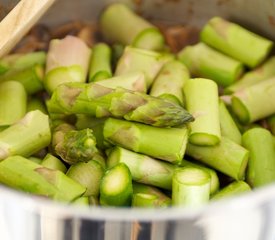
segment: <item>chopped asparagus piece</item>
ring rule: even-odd
[[[49,153],[44,157],[44,158],[41,163],[41,165],[47,168],[55,170],[58,170],[64,173],[68,172],[66,167],[61,160]]]

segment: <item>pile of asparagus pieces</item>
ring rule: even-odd
[[[170,51],[163,34],[158,28],[122,4],[113,4],[104,9],[99,20],[100,31],[105,41],[95,44],[91,48],[79,38],[74,36],[51,40],[48,52],[39,51],[26,54],[11,54],[0,60],[0,184],[42,197],[73,204],[110,206],[159,207],[177,206],[198,207],[210,201],[234,196],[271,183],[275,181],[275,149],[274,145],[275,123],[275,104],[273,100],[275,93],[275,57],[270,57],[273,42],[247,30],[241,26],[218,17],[211,18],[200,32],[200,43],[185,47],[175,55]]]

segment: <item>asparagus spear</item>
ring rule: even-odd
[[[186,151],[188,155],[201,162],[237,180],[243,180],[249,156],[249,152],[246,149],[232,141],[222,136],[220,143],[214,146],[198,146],[188,143]]]
[[[206,172],[210,175],[210,195],[212,195],[216,193],[219,189],[220,184],[219,179],[215,170],[212,169],[204,166],[198,163],[194,163],[183,159],[181,165],[180,163],[180,167],[189,167],[201,169]]]
[[[164,38],[158,29],[153,25],[141,17],[136,14],[130,9],[126,6],[120,3],[115,3],[106,8],[103,12],[100,18],[100,27],[104,37],[108,41],[120,43],[126,45],[131,45],[141,48],[153,50],[159,50],[163,49],[164,45]]]
[[[186,107],[190,113],[192,113],[195,117],[195,122],[190,123],[191,131],[189,138],[189,142],[193,144],[200,145],[215,145],[219,143],[221,135],[220,130],[219,110],[218,103],[219,105],[218,93],[218,89],[217,85],[214,81],[206,79],[201,78],[197,78],[188,80],[184,87],[184,92],[186,103]]]
[[[214,17],[205,25],[201,32],[201,40],[207,44],[232,57],[237,59],[244,63],[251,68],[255,67],[261,63],[267,56],[270,52],[273,46],[273,42],[258,35],[249,31],[246,29],[234,23],[225,20],[219,17]]]
[[[155,196],[155,200],[153,202],[154,206],[170,206],[171,204],[171,199],[158,189],[158,188],[151,186],[135,182],[133,182],[133,198],[135,194],[145,194],[151,196]],[[132,201],[133,203],[133,200]]]
[[[177,166],[166,162],[151,158],[151,157],[133,152],[119,147],[115,147],[108,156],[107,161],[107,166],[112,167],[119,163],[123,163],[126,164],[130,171],[134,181],[158,187],[165,189],[171,190],[172,181],[172,177],[173,173]]]
[[[83,197],[83,196],[78,198],[71,203],[74,205],[85,206],[89,206],[89,198],[87,197]]]
[[[188,167],[184,167],[176,170],[173,177],[172,186],[172,203],[174,206],[195,207],[201,206],[209,201],[210,193],[210,175],[206,172],[202,170],[197,168]]]
[[[235,142],[240,145],[241,145],[242,141],[242,136],[236,124],[226,107],[223,101],[220,100],[219,103],[219,114],[221,131],[221,135]]]
[[[275,78],[270,78],[272,79],[265,80],[239,91],[234,93],[232,99],[232,109],[233,113],[237,116],[241,123],[245,124],[250,123],[269,116],[275,113],[275,102],[272,100],[275,94]]]
[[[16,81],[21,83],[24,87],[26,91],[29,95],[31,95],[40,91],[44,89],[43,85],[42,80],[44,76],[44,69],[42,65],[38,64],[26,68],[20,69],[15,69],[14,71],[10,71],[3,75],[0,75],[0,82],[11,81]]]
[[[36,110],[40,110],[42,113],[47,114],[47,111],[43,101],[39,98],[35,96],[31,96],[31,98],[30,96],[27,102],[27,110],[26,110],[27,112]]]
[[[219,85],[225,87],[230,85],[236,81],[240,77],[244,70],[244,67],[242,63],[213,49],[209,47],[203,43],[199,43],[195,45],[183,48],[178,54],[178,57],[181,62],[183,62],[194,76],[208,78],[213,80]]]
[[[26,112],[27,102],[27,94],[22,84],[18,82],[12,81],[6,81],[8,82],[4,82],[0,83],[0,126],[8,126],[14,123],[20,119],[24,116]]]
[[[121,87],[128,90],[142,92],[146,93],[147,89],[145,75],[141,72],[133,72],[114,77],[96,82],[99,85],[110,88],[114,89],[118,87]]]
[[[37,157],[32,156],[28,158],[29,160],[33,162],[41,165],[42,159],[41,159]]]
[[[172,101],[183,106],[184,104],[184,99],[183,92],[182,90],[184,85],[189,78],[190,77],[188,69],[180,62],[176,60],[175,60],[165,64],[154,81],[151,88],[150,93],[151,97],[152,96],[160,97]]]
[[[164,64],[172,59],[170,56],[164,55],[158,52],[141,49],[136,48],[127,46],[124,50],[123,54],[119,60],[116,66],[115,75],[121,75],[132,72],[142,71],[145,75],[147,86],[148,90],[149,89],[155,78],[160,70]]]
[[[76,130],[68,124],[64,123],[55,128],[53,134],[52,146],[56,154],[62,158],[66,162],[69,164],[74,164],[78,162],[85,162],[90,160],[98,153],[98,149],[96,147],[96,140],[91,129]]]
[[[100,182],[103,176],[104,172],[104,171],[101,165],[97,162],[93,160],[91,160],[87,162],[80,162],[75,164],[71,166],[66,174],[66,175],[80,184],[86,188],[86,191],[83,196],[93,196],[97,197],[99,194],[99,190]]]
[[[132,199],[132,207],[144,207],[148,208],[161,207],[167,207],[171,204],[161,202],[160,204],[158,197],[156,195],[145,193],[134,193]]]
[[[186,127],[180,128],[158,128],[138,123],[136,123],[110,118],[105,121],[103,131],[104,139],[112,144],[120,146],[133,151],[141,153],[160,159],[173,163],[181,163],[184,154],[187,142],[188,134],[188,130]]]
[[[88,70],[91,51],[84,42],[80,39],[76,37],[72,36],[68,36],[61,40],[56,40],[58,39],[51,40],[49,50],[47,57],[46,70],[46,76],[44,82],[46,89],[50,93],[59,85],[63,83],[72,82],[85,82]]]
[[[0,74],[2,74],[14,71],[20,69],[24,69],[29,68],[35,65],[44,65],[46,60],[46,53],[42,51],[37,51],[39,52],[34,52],[23,54],[11,54],[6,56],[1,59],[0,60]]]
[[[106,117],[113,116],[123,118],[132,121],[140,122],[160,127],[179,125],[193,120],[193,117],[184,109],[176,104],[138,92],[134,92],[121,88],[111,89],[92,83],[88,84],[78,83],[67,83],[59,86],[54,92],[51,98],[47,104],[49,113],[85,114],[98,117]]]
[[[51,138],[51,133],[49,123],[48,116],[37,110],[28,113],[20,120],[6,129],[0,132],[0,160],[1,160],[13,155],[20,155],[24,157],[27,157],[49,145]]]
[[[259,187],[271,183],[275,181],[275,152],[272,135],[268,130],[261,128],[252,128],[244,133],[242,140],[243,140],[243,144],[250,152],[250,156],[248,164],[247,178],[247,182],[253,187]]]
[[[89,82],[93,82],[111,78],[112,74],[111,65],[111,49],[107,44],[103,43],[99,43],[92,47],[92,53],[90,62],[89,73]]]
[[[241,194],[244,193],[251,191],[251,189],[249,185],[246,182],[242,181],[234,181],[234,182],[225,187],[214,195],[211,199],[212,200],[217,200],[225,198],[230,197],[236,196]]]
[[[41,163],[41,165],[47,168],[55,170],[58,170],[64,173],[68,172],[66,167],[61,160],[60,160],[51,154],[49,152],[44,158]]]
[[[250,71],[243,75],[241,79],[240,79],[236,82],[225,89],[225,93],[233,93],[244,89],[260,82],[263,80],[265,80],[275,76],[275,57],[272,57],[269,59],[260,66],[251,71]]]
[[[121,163],[120,163],[115,166],[107,170],[104,175],[100,185],[100,204],[103,206],[129,206],[131,203],[132,196],[133,192],[132,183],[132,179],[131,174],[128,168],[125,164]]]

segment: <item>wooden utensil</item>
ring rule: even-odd
[[[1,57],[8,53],[20,40],[30,29],[54,2],[56,0],[21,0],[0,23],[0,57]]]

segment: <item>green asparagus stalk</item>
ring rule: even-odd
[[[66,175],[80,184],[86,188],[86,191],[83,196],[93,196],[97,197],[99,194],[99,190],[100,182],[104,174],[104,170],[101,165],[97,162],[93,160],[91,160],[87,162],[80,162],[75,164],[71,166],[66,174]]]
[[[28,158],[29,160],[40,165],[41,165],[42,159],[41,159],[37,157],[32,156]]]
[[[95,45],[92,49],[92,53],[90,62],[89,73],[89,82],[93,82],[102,80],[107,79],[112,77],[111,62],[111,49],[107,44],[103,43],[100,43]]]
[[[170,206],[166,203],[160,203],[159,200],[156,195],[143,193],[134,193],[132,199],[132,207],[141,207],[146,208],[163,207],[167,207]]]
[[[133,192],[132,183],[132,179],[131,174],[128,168],[125,164],[121,163],[120,163],[115,166],[107,170],[104,175],[100,185],[100,204],[103,206],[129,206],[131,203],[132,196]]]
[[[218,89],[217,85],[214,81],[206,79],[201,78],[197,78],[188,80],[184,87],[184,92],[186,103],[186,107],[190,113],[195,116],[195,122],[190,123],[191,131],[189,138],[189,142],[193,144],[200,145],[205,145],[210,146],[218,144],[220,142],[221,134],[220,130],[219,109]]]
[[[223,101],[220,100],[219,103],[219,114],[221,131],[221,135],[235,142],[240,145],[241,145],[242,141],[242,136],[236,124],[226,107]]]
[[[41,168],[41,165],[33,162],[20,156],[11,156],[0,162],[0,183],[4,184],[10,187],[30,193],[38,195],[47,196],[45,197],[53,198],[56,194],[58,190],[56,187],[49,182],[41,175],[35,170]]]
[[[136,91],[146,93],[147,89],[145,75],[141,72],[133,72],[114,77],[96,82],[99,85],[110,88],[114,89],[118,87],[123,87],[121,88],[127,89],[132,91]]]
[[[234,181],[234,182],[225,187],[215,194],[211,199],[212,200],[217,200],[226,198],[241,195],[239,194],[245,193],[251,191],[251,189],[249,185],[246,182],[242,181]]]
[[[49,113],[83,114],[99,117],[106,117],[113,116],[123,118],[127,120],[134,121],[161,127],[176,126],[189,121],[193,121],[193,117],[184,109],[176,104],[138,92],[132,92],[132,91],[120,88],[112,89],[108,88],[92,83],[88,84],[78,83],[67,83],[59,86],[54,92],[47,104]]]
[[[251,123],[258,120],[269,116],[275,113],[275,104],[272,100],[275,94],[275,78],[270,78],[272,79],[265,80],[239,91],[234,93],[232,99],[232,109],[233,113],[237,116],[240,122],[244,124]]]
[[[40,98],[33,96],[29,98],[27,104],[27,109],[26,111],[28,112],[36,110],[40,110],[42,113],[47,114],[47,111],[45,106],[43,102]]]
[[[28,113],[20,120],[6,129],[0,132],[0,160],[1,160],[13,155],[20,155],[24,157],[28,157],[40,150],[49,145],[51,140],[51,133],[49,123],[48,116],[37,110]]]
[[[98,149],[96,147],[96,140],[91,129],[76,130],[68,124],[64,123],[65,124],[61,124],[54,129],[53,134],[52,146],[56,154],[62,158],[62,160],[69,164],[74,164],[78,162],[86,162],[90,160],[98,153]]]
[[[231,140],[224,137],[221,137],[220,143],[214,146],[198,146],[188,143],[186,151],[188,155],[201,162],[237,180],[243,180],[249,156],[249,152],[244,148]]]
[[[150,126],[143,124],[130,122],[128,121],[110,118],[105,121],[103,132],[104,139],[112,144],[117,145],[136,152],[141,153],[176,164],[181,163],[184,155],[188,137],[188,130],[186,127],[180,128],[158,128]]]
[[[109,41],[114,42],[120,43],[126,45],[132,45],[136,47],[141,48],[152,50],[160,50],[164,48],[164,38],[158,29],[153,25],[141,17],[136,14],[130,9],[126,6],[119,3],[115,3],[106,8],[103,12],[100,18],[100,28],[102,32],[105,39]]]
[[[47,168],[55,170],[58,170],[64,173],[68,172],[66,167],[61,160],[49,153],[44,157],[44,158],[41,163],[41,165]]]
[[[274,136],[275,134],[275,114],[271,115],[271,116],[267,118],[267,121],[269,129]]]
[[[106,118],[99,118],[93,117],[86,115],[82,114],[78,114],[77,116],[77,120],[75,125],[78,130],[89,128],[93,130],[93,133],[96,139],[96,144],[97,148],[105,150],[104,149],[111,147],[111,144],[104,140],[103,131],[103,129]]]
[[[61,40],[55,39],[51,40],[49,50],[47,57],[46,70],[46,76],[44,82],[46,88],[49,93],[52,93],[55,88],[59,85],[63,83],[74,82],[85,82],[88,71],[89,63],[90,59],[91,51],[84,42],[80,39],[76,37],[72,36],[68,36]]]
[[[27,94],[22,84],[18,82],[12,81],[6,81],[8,82],[4,82],[0,83],[0,126],[7,126],[11,125],[16,122],[24,116],[26,112],[27,102]]]
[[[188,167],[197,168],[202,170],[206,172],[210,175],[210,195],[212,195],[216,193],[219,189],[220,185],[219,179],[215,170],[212,169],[202,165],[198,163],[194,163],[183,159],[181,165],[180,163],[180,167]]]
[[[166,207],[171,205],[171,199],[159,190],[158,188],[143,184],[135,182],[133,182],[133,198],[137,194],[143,194],[151,196],[155,196],[154,201],[152,201],[153,205],[153,206],[162,207]],[[139,200],[139,197],[137,197],[137,200]],[[149,197],[149,199],[151,198],[153,197]],[[137,204],[135,205],[139,205],[141,204]],[[132,201],[133,202],[135,200],[132,200]],[[137,201],[138,203],[140,202],[138,201]],[[142,195],[141,198],[142,200]]]
[[[122,55],[123,55],[124,50],[125,46],[122,44],[121,44],[116,43],[112,45],[112,65],[115,66],[117,65],[117,63]]]
[[[189,167],[184,167],[176,170],[173,177],[172,186],[172,203],[174,206],[193,207],[198,207],[208,202],[210,197],[210,176],[208,173],[201,169]]]
[[[19,69],[15,69],[14,71],[10,71],[3,75],[0,75],[0,82],[11,81],[16,81],[21,83],[24,87],[26,91],[29,95],[31,95],[38,92],[43,90],[44,88],[42,80],[44,76],[44,68],[41,64],[37,64],[27,68]]]
[[[83,197],[83,196],[78,198],[72,202],[73,205],[84,206],[89,206],[89,198],[87,197]]]
[[[258,187],[269,184],[275,181],[275,152],[272,135],[269,131],[263,128],[252,128],[244,133],[242,140],[243,140],[243,146],[247,148],[250,152],[250,156],[248,164],[247,177],[247,182],[253,187]]]
[[[42,51],[38,51],[40,52],[34,52],[23,54],[11,54],[6,56],[1,59],[0,60],[0,74],[4,74],[5,73],[15,71],[13,70],[24,69],[29,68],[35,65],[44,65],[46,60],[46,53]]]
[[[133,180],[139,183],[142,183],[158,187],[165,189],[171,190],[172,182],[172,177],[173,173],[177,166],[169,163],[152,158],[146,155],[140,154],[124,149],[120,147],[115,147],[108,156],[107,161],[107,167],[112,167],[119,163],[123,163],[127,165],[131,173]]]
[[[186,82],[190,77],[188,69],[180,62],[176,60],[175,60],[165,64],[154,81],[151,88],[150,93],[151,96],[160,97],[174,102],[183,106],[184,104],[183,87]]]
[[[225,93],[233,93],[244,89],[260,82],[263,80],[265,80],[275,76],[275,57],[272,57],[269,59],[264,63],[260,66],[253,70],[248,72],[242,76],[243,77],[236,82],[225,89]]]
[[[230,85],[236,81],[240,77],[244,70],[244,67],[242,63],[213,49],[209,47],[203,43],[198,43],[197,45],[191,46],[186,47],[178,53],[178,57],[181,62],[183,62],[194,76],[208,78],[213,80],[219,85],[225,87]]]
[[[219,17],[214,17],[206,24],[201,32],[201,40],[207,44],[232,57],[244,63],[251,68],[253,68],[260,64],[267,56],[270,52],[273,46],[273,42],[258,35],[249,31],[246,29],[234,23],[225,20]]]
[[[158,73],[164,64],[170,60],[172,60],[172,58],[162,54],[158,52],[135,48],[127,46],[124,50],[123,54],[119,60],[116,67],[115,73],[116,77],[117,75],[121,75],[132,72],[142,71],[145,75],[147,86],[148,90],[149,89]]]

